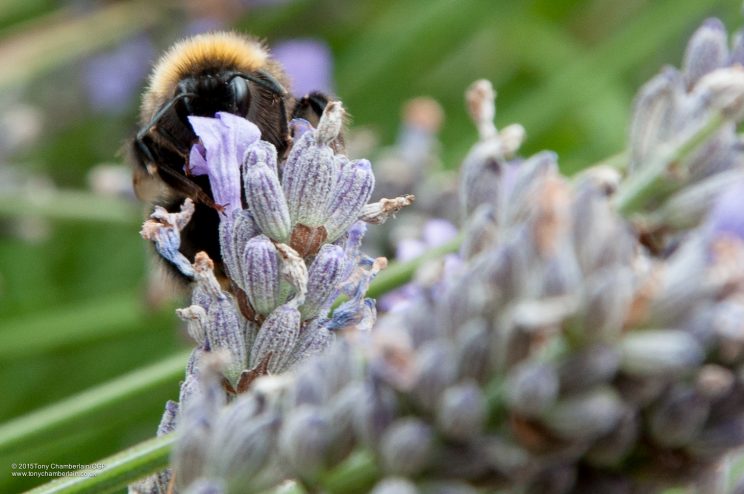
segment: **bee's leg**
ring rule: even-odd
[[[329,96],[319,91],[314,91],[296,101],[292,113],[292,118],[301,118],[307,121],[316,128],[328,103],[334,99]],[[343,129],[331,145],[336,152],[344,152],[344,140]]]
[[[330,97],[321,92],[314,91],[299,99],[294,106],[292,114],[292,118],[301,118],[306,120],[316,127],[320,119],[326,106],[331,99]]]

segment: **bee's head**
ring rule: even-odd
[[[248,115],[251,103],[251,92],[248,79],[244,78],[239,74],[224,71],[213,73],[206,73],[191,75],[181,80],[176,87],[174,97],[182,100],[176,109],[182,119],[189,115],[206,116],[211,116],[220,111],[225,111],[239,115]]]

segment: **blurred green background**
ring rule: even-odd
[[[569,173],[623,150],[630,107],[636,88],[666,64],[679,65],[687,38],[706,17],[719,16],[731,30],[741,25],[739,0],[484,0],[264,1],[114,2],[31,0],[0,0],[0,423],[0,492],[18,492],[44,480],[11,478],[11,463],[89,463],[154,435],[166,399],[176,399],[181,360],[171,360],[157,384],[106,407],[102,405],[51,427],[50,415],[28,415],[85,390],[162,361],[189,348],[168,300],[148,280],[147,248],[138,234],[143,208],[131,199],[126,171],[117,152],[125,138],[135,130],[139,96],[148,68],[162,50],[188,33],[223,26],[253,33],[273,44],[299,38],[324,42],[332,56],[332,86],[352,115],[352,129],[371,129],[381,147],[394,142],[404,101],[424,94],[439,101],[446,115],[440,137],[444,165],[455,168],[476,137],[463,106],[463,91],[476,78],[490,78],[498,90],[497,125],[520,122],[527,128],[525,155],[547,147],[560,153],[562,168]],[[66,401],[67,411],[91,396]],[[12,439],[21,428],[39,432]],[[103,395],[107,388],[97,388],[91,395]]]

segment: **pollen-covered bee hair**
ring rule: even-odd
[[[303,118],[316,124],[330,98],[319,92],[314,92],[295,102],[289,92],[289,82],[281,65],[272,58],[263,43],[251,37],[231,32],[217,32],[198,35],[177,43],[161,57],[154,67],[142,100],[139,129],[129,147],[134,165],[134,189],[141,200],[164,207],[169,211],[176,211],[188,196],[197,204],[191,222],[181,233],[181,252],[191,261],[198,251],[205,251],[216,263],[217,272],[221,272],[221,258],[218,240],[219,205],[214,204],[207,176],[190,176],[187,162],[190,150],[197,138],[188,120],[189,115],[213,117],[217,112],[229,112],[246,118],[256,124],[261,132],[261,138],[275,146],[281,158],[292,140],[287,126],[290,118]]]

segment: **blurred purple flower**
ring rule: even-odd
[[[106,113],[119,113],[131,107],[133,100],[139,91],[144,80],[148,73],[151,63],[155,56],[155,50],[149,38],[144,35],[137,35],[124,42],[115,49],[91,57],[85,64],[83,80],[86,87],[90,105],[94,111]]]
[[[716,202],[710,213],[706,222],[706,233],[709,239],[714,239],[719,236],[723,235],[732,236],[744,241],[744,179],[740,179],[731,184]]]
[[[404,262],[419,256],[429,249],[440,246],[451,240],[457,235],[458,231],[455,225],[444,219],[435,218],[426,222],[423,227],[420,239],[406,238],[400,241],[396,248],[396,260],[400,262]]]
[[[396,261],[401,262],[408,261],[421,255],[428,250],[442,245],[455,238],[458,232],[457,227],[445,219],[434,218],[426,222],[422,229],[421,238],[417,239],[411,238],[402,239],[396,246]],[[378,304],[382,311],[398,310],[404,307],[423,290],[417,283],[409,283],[380,297]],[[447,261],[452,264],[451,260]]]
[[[278,43],[272,48],[273,57],[283,65],[292,83],[292,91],[296,96],[301,97],[314,90],[329,92],[333,92],[332,69],[333,71],[332,55],[328,45],[321,41],[309,39],[293,39]]]
[[[198,17],[189,21],[189,23],[185,26],[183,36],[188,37],[209,32],[218,31],[226,29],[226,25],[225,21],[216,17]]]

